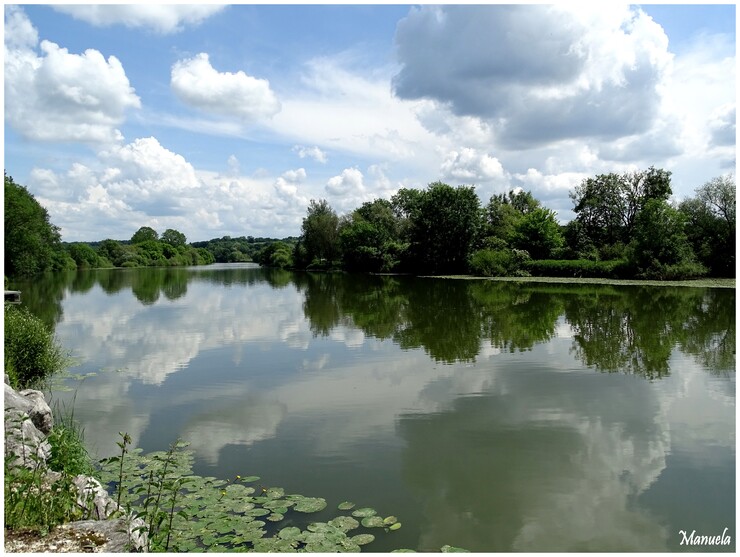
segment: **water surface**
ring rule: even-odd
[[[448,544],[476,551],[681,551],[679,530],[717,536],[727,526],[735,549],[735,293],[734,289],[525,283],[287,272],[239,264],[186,269],[141,269],[77,272],[19,285],[26,305],[56,327],[57,338],[79,358],[73,373],[97,372],[83,381],[67,380],[74,392],[55,391],[54,399],[74,404],[75,416],[84,424],[87,443],[102,457],[115,453],[118,431],[126,431],[144,451],[161,450],[179,437],[189,441],[196,454],[195,472],[219,477],[258,474],[265,484],[327,499],[330,509],[346,499],[398,516],[404,527],[367,547],[383,552],[401,546],[429,552]]]

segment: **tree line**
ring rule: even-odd
[[[670,172],[652,167],[642,171],[602,174],[584,180],[570,192],[576,218],[565,225],[559,225],[554,211],[544,206],[531,193],[518,190],[493,195],[484,207],[472,186],[453,187],[436,181],[423,190],[401,188],[390,200],[378,199],[368,202],[341,218],[325,199],[311,200],[302,223],[302,235],[296,243],[274,242],[255,255],[255,261],[267,266],[304,269],[338,269],[367,272],[400,272],[416,274],[473,274],[487,276],[600,276],[618,278],[666,279],[735,276],[735,177],[721,175],[696,189],[695,196],[676,204],[669,201],[671,194]]]
[[[11,277],[28,277],[48,272],[92,268],[164,266],[203,265],[215,262],[213,254],[206,249],[188,245],[186,237],[182,232],[168,228],[160,236],[152,227],[142,226],[127,242],[109,239],[92,243],[79,242],[69,243],[62,242],[58,227],[51,223],[48,212],[25,187],[14,182],[13,178],[6,174],[4,191],[5,199],[5,275]]]
[[[695,190],[695,196],[676,204],[669,201],[671,195],[670,172],[652,167],[642,171],[602,174],[584,180],[570,192],[576,218],[565,225],[558,224],[555,213],[528,192],[517,190],[493,195],[484,206],[472,186],[453,187],[436,181],[423,190],[402,187],[392,198],[369,201],[341,218],[325,199],[311,200],[301,227],[301,236],[281,239],[230,236],[189,244],[184,234],[169,228],[160,235],[150,227],[141,227],[130,240],[64,243],[46,211],[27,189],[5,174],[5,275],[15,277],[69,269],[86,268],[202,265],[217,262],[253,261],[268,267],[316,270],[340,269],[359,272],[427,274],[472,274],[484,276],[593,276],[618,278],[673,279],[707,276],[735,277],[735,183],[733,175],[716,177]]]

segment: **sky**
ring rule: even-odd
[[[182,231],[191,242],[227,236],[298,237],[310,199],[326,199],[340,216],[376,198],[389,198],[401,188],[424,188],[432,182],[474,186],[483,205],[495,194],[518,188],[531,192],[564,223],[575,217],[569,193],[586,178],[604,173],[643,170],[653,166],[671,171],[674,201],[685,199],[714,177],[735,172],[736,5],[633,5],[606,3],[558,3],[547,5],[223,5],[208,4],[136,5],[6,5],[4,31],[4,169],[46,208],[65,241],[126,240],[141,226]]]

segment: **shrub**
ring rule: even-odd
[[[514,249],[482,249],[473,253],[469,261],[469,266],[472,273],[483,276],[527,276],[526,272],[523,273],[525,264],[530,260],[529,255],[526,251]]]
[[[56,341],[53,334],[39,318],[33,316],[26,308],[5,304],[4,358],[5,370],[9,375],[12,387],[23,388],[36,384],[46,377],[64,370],[69,361],[68,355]]]
[[[578,260],[542,260],[530,261],[526,263],[525,268],[534,276],[565,277],[621,278],[625,278],[628,274],[628,266],[626,260],[596,261],[580,259]]]

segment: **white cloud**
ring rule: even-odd
[[[441,165],[440,170],[444,178],[468,184],[495,181],[502,181],[506,179],[504,170],[499,160],[485,153],[481,153],[472,148],[464,148],[459,151],[450,151]]]
[[[224,5],[208,4],[192,4],[170,5],[148,4],[143,3],[128,5],[61,5],[51,6],[56,10],[70,15],[75,18],[100,27],[122,24],[127,27],[138,28],[148,28],[163,34],[181,31],[187,25],[198,25],[204,20],[224,9]]]
[[[5,112],[7,122],[27,139],[46,141],[72,141],[102,143],[118,141],[123,137],[116,127],[123,122],[127,109],[141,107],[140,100],[131,86],[120,61],[112,55],[107,60],[98,50],[88,49],[82,54],[73,54],[54,43],[45,40],[40,43],[41,57],[36,52],[36,33],[26,16],[18,9],[11,9],[5,25],[10,41],[5,44]]]
[[[308,157],[313,159],[317,162],[324,164],[329,161],[328,160],[326,153],[322,151],[319,147],[315,146],[309,147],[299,146],[297,145],[293,147],[293,151],[297,153],[300,158],[304,158]]]
[[[194,57],[176,62],[173,66],[171,73],[171,86],[174,93],[182,102],[206,112],[223,116],[233,116],[249,122],[271,117],[280,112],[280,105],[267,80],[255,78],[241,71],[234,73],[216,71],[210,63],[208,54],[201,53]]]
[[[639,10],[583,11],[550,6],[496,6],[426,6],[413,10],[397,27],[396,40],[402,68],[393,81],[395,94],[408,99],[431,99],[448,104],[455,114],[480,117],[492,125],[499,145],[520,148],[565,138],[582,137],[613,138],[640,132],[649,128],[660,100],[659,88],[670,59],[667,49],[667,39],[661,28]]]

